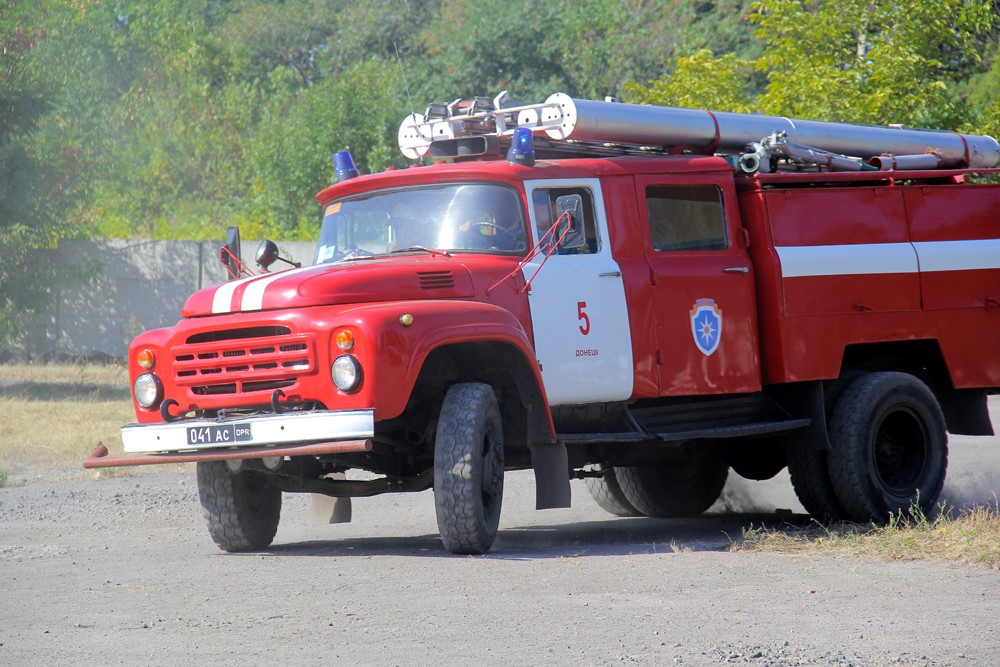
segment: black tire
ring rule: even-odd
[[[831,480],[828,461],[829,455],[828,450],[806,449],[790,449],[787,453],[788,469],[793,488],[800,502],[813,518],[822,523],[827,524],[848,520],[849,515],[837,496]],[[824,384],[825,409],[828,428],[839,398],[850,385],[866,375],[862,371],[847,370],[837,380]]]
[[[482,554],[490,549],[497,533],[502,502],[504,462],[502,422],[494,392],[488,384],[465,383],[452,386],[447,392],[440,412],[435,441],[434,470],[434,492],[437,521],[442,541],[449,552],[460,554]]]
[[[613,515],[623,517],[638,517],[644,515],[637,508],[630,503],[624,493],[617,477],[616,468],[610,466],[596,465],[592,469],[605,472],[601,477],[585,477],[585,484],[592,497],[601,508]]]
[[[917,506],[926,515],[932,514],[944,483],[948,457],[946,426],[942,412],[932,392],[922,381],[906,373],[881,372],[867,375],[857,380],[846,389],[836,405],[830,426],[831,451],[829,459],[830,477],[839,500],[853,521],[885,523],[891,514],[908,511]]]
[[[271,485],[263,475],[251,471],[232,473],[224,460],[197,463],[197,477],[200,503],[212,538],[221,549],[228,552],[240,552],[260,550],[270,545],[275,535],[280,518],[282,499],[281,490]]]
[[[638,510],[647,516],[660,518],[692,516],[700,514],[709,508],[720,496],[728,475],[728,466],[720,459],[698,459],[658,466],[616,468],[616,475],[626,499]]]
[[[787,452],[788,467],[791,483],[798,499],[809,514],[819,522],[826,524],[847,520],[849,515],[838,499],[831,480],[828,463],[828,450],[801,450],[797,449]]]

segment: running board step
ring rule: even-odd
[[[654,434],[660,439],[668,442],[672,442],[705,439],[722,439],[773,434],[780,433],[805,427],[810,425],[811,420],[803,418],[786,420],[762,422],[740,425],[661,433]]]
[[[657,440],[664,442],[682,442],[707,439],[724,439],[781,433],[809,426],[812,421],[808,419],[791,419],[724,426],[660,433],[646,433],[636,432],[612,433],[557,434],[558,439],[568,444],[589,443],[612,443],[649,442]]]

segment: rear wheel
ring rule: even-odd
[[[617,476],[616,467],[598,465],[593,467],[593,471],[604,472],[601,477],[585,477],[585,483],[592,497],[601,508],[613,515],[624,517],[636,517],[644,515],[631,504],[625,495]]]
[[[626,498],[641,513],[653,517],[680,517],[697,515],[708,509],[720,496],[728,475],[728,466],[720,459],[699,459],[656,466],[616,468],[616,475]]]
[[[789,474],[793,488],[800,502],[813,518],[822,523],[832,523],[848,520],[849,514],[839,500],[830,477],[828,449],[804,448],[794,448],[787,452]],[[837,380],[824,384],[825,412],[828,426],[840,397],[849,386],[866,374],[856,370],[847,370]]]
[[[942,412],[932,392],[922,381],[908,374],[888,372],[865,375],[846,389],[836,406],[830,426],[831,450],[829,463],[830,475],[837,496],[854,521],[886,522],[889,515],[917,508],[925,514],[931,514],[944,483],[947,465],[947,442],[946,427]]]
[[[273,540],[279,523],[282,500],[281,491],[269,483],[265,476],[252,471],[233,473],[224,460],[197,463],[197,477],[200,503],[212,538],[222,550],[230,552],[254,551],[266,548]]]
[[[444,547],[452,553],[479,554],[487,552],[492,545],[498,529],[503,489],[504,461],[502,422],[494,393],[490,385],[475,383],[456,384],[448,390],[441,409],[435,440],[434,471],[434,490],[437,521]]]
[[[812,517],[822,523],[833,523],[846,520],[849,516],[837,496],[830,478],[828,463],[828,450],[796,450],[787,452],[789,476],[794,490],[801,504]]]

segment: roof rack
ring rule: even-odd
[[[1000,163],[1000,145],[993,137],[888,126],[873,126],[802,120],[746,114],[575,99],[558,92],[541,103],[514,103],[505,91],[494,97],[480,97],[429,106],[425,114],[411,113],[399,126],[399,146],[405,157],[475,157],[500,153],[500,145],[508,143],[516,128],[529,128],[548,152],[571,155],[638,155],[687,153],[734,156],[733,164],[746,171],[788,169],[838,170],[887,169],[989,169]]]

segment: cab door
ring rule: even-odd
[[[649,233],[644,239],[653,285],[660,395],[684,395],[752,392],[761,390],[753,268],[748,255],[736,205],[735,190],[731,181],[712,175],[683,177],[673,174],[669,178],[653,175],[637,175],[636,185],[642,228]]]
[[[557,218],[556,211],[559,198],[578,196],[586,243],[573,248],[557,248],[534,257],[522,270],[525,279],[530,282],[528,295],[536,353],[550,405],[597,403],[626,400],[632,395],[633,366],[628,314],[621,271],[611,254],[606,216],[599,179],[527,181],[525,185],[531,208],[529,214],[534,242],[538,244]]]

